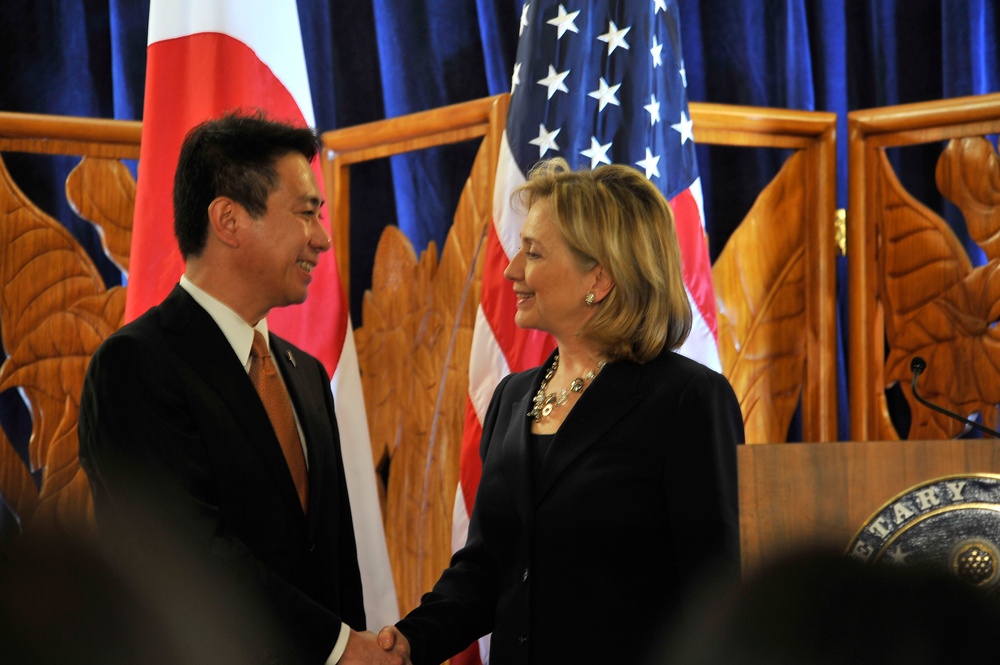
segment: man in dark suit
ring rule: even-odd
[[[381,650],[366,629],[360,575],[339,436],[328,375],[317,359],[267,331],[270,309],[303,302],[320,255],[331,248],[331,239],[320,221],[321,193],[311,166],[320,145],[313,131],[270,121],[261,115],[236,112],[193,128],[183,143],[174,184],[175,235],[186,264],[185,275],[164,301],[108,338],[92,358],[83,390],[79,425],[81,462],[93,491],[97,522],[106,548],[117,564],[132,570],[164,601],[166,620],[182,627],[180,638],[205,645],[229,642],[255,662],[315,663],[402,662],[401,658]],[[246,618],[245,629],[233,635],[233,616]],[[167,579],[185,580],[187,586],[173,587]]]

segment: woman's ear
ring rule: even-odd
[[[595,296],[594,300],[596,304],[604,300],[614,287],[614,283],[609,274],[599,263],[594,269],[594,282],[591,291]]]
[[[210,203],[208,208],[209,232],[225,245],[232,247],[238,246],[238,227],[237,210],[238,206],[233,200],[227,197],[218,197]]]

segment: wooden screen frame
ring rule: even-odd
[[[879,219],[868,190],[878,161],[878,152],[891,147],[911,146],[965,137],[1000,133],[1000,93],[965,97],[849,112],[848,195],[850,215],[847,231],[849,266],[849,351],[848,360],[850,415],[850,437],[855,440],[883,439],[899,436],[886,425],[889,419],[883,383],[885,365],[884,322],[877,295],[877,235]]]
[[[42,154],[121,159],[139,159],[142,121],[127,121],[4,112],[0,114],[0,152],[20,152]]]

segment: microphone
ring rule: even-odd
[[[913,375],[912,384],[912,392],[915,398],[922,404],[932,409],[975,428],[988,435],[994,438],[1000,439],[1000,433],[994,430],[930,402],[926,400],[917,393],[917,384],[918,376],[926,369],[927,365],[926,361],[920,356],[915,356],[911,361],[910,368]]]

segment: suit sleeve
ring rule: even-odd
[[[469,526],[466,544],[452,556],[450,565],[443,573],[431,592],[423,595],[421,604],[396,624],[410,642],[412,651],[411,657],[414,665],[432,665],[442,662],[461,651],[479,638],[491,632],[499,593],[499,568],[483,542],[479,493],[477,492]],[[485,466],[489,443],[498,427],[505,427],[505,423],[498,423],[500,414],[509,409],[509,404],[502,399],[503,391],[510,379],[510,374],[500,382],[495,390],[484,420],[480,451]]]
[[[221,510],[217,476],[219,461],[209,453],[203,424],[187,402],[193,398],[184,376],[165,354],[136,338],[124,335],[111,337],[93,357],[84,384],[79,425],[81,463],[90,481],[102,538],[113,557],[166,602],[170,613],[198,612],[202,603],[217,609],[196,628],[214,642],[222,635],[266,661],[265,654],[294,661],[304,658],[320,663],[332,649],[341,626],[340,619],[264,566],[232,531]],[[182,616],[178,619],[197,625],[197,620]]]
[[[682,391],[675,412],[676,444],[664,470],[663,494],[672,521],[679,581],[684,589],[694,590],[699,582],[712,575],[738,579],[740,563],[740,544],[738,510],[737,445],[744,443],[743,417],[733,389],[722,375],[705,368],[693,375]]]

